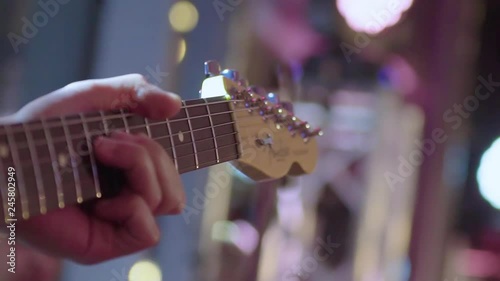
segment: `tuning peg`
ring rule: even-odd
[[[310,126],[308,122],[302,122],[298,124],[298,128],[303,129],[309,130],[310,128]]]
[[[251,86],[250,88],[252,92],[262,97],[265,97],[267,100],[267,92],[264,88],[255,86]]]
[[[323,131],[319,128],[312,131],[308,130],[303,130],[301,133],[301,135],[304,141],[305,142],[307,143],[310,139],[310,138],[318,136],[322,136],[323,135]]]
[[[323,131],[320,129],[318,128],[314,130],[309,133],[309,137],[322,136],[323,136]]]
[[[270,115],[274,113],[274,108],[271,106],[261,106],[261,108],[259,112],[260,115],[263,116]]]
[[[271,92],[267,94],[267,98],[270,102],[275,104],[279,104],[279,98],[277,94]]]
[[[232,69],[226,69],[221,72],[222,75],[236,82],[239,82],[240,78],[240,76],[239,71]]]
[[[220,75],[221,71],[221,67],[219,63],[217,61],[213,60],[209,60],[204,63],[204,72],[206,77],[211,77]]]
[[[296,131],[294,130],[298,129],[297,118],[291,114],[288,114],[285,118],[284,124],[285,123],[286,123],[288,130],[291,132]]]
[[[249,83],[247,79],[239,79],[238,84],[243,87],[246,88],[250,87],[249,86]]]

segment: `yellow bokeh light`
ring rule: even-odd
[[[159,267],[155,262],[148,260],[143,260],[134,264],[131,268],[129,272],[129,281],[162,281],[162,276],[161,271]]]
[[[180,32],[184,33],[192,31],[197,25],[199,16],[197,8],[189,1],[179,1],[173,5],[170,9],[168,17],[171,25],[174,31]]]
[[[182,62],[186,54],[187,49],[187,45],[185,39],[181,38],[179,41],[178,45],[177,62],[180,63]]]

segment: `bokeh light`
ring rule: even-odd
[[[168,16],[169,17],[169,21],[174,31],[184,33],[192,31],[196,26],[198,22],[199,14],[197,9],[191,2],[187,1],[181,1],[176,3],[170,8]]]
[[[187,48],[187,44],[185,39],[181,38],[179,41],[178,45],[177,62],[180,63],[184,60],[186,54]]]
[[[410,8],[413,3],[413,0],[337,0],[337,6],[339,11],[345,19],[348,25],[354,30],[358,32],[364,32],[370,34],[376,34],[382,31],[386,28],[395,25],[401,18],[402,14]]]
[[[162,276],[161,271],[159,267],[155,262],[148,260],[143,260],[134,264],[131,268],[129,272],[129,281],[162,281]]]
[[[499,137],[491,146],[482,156],[479,168],[477,172],[477,180],[479,184],[480,193],[488,202],[496,208],[500,209],[500,141]]]
[[[242,220],[237,220],[233,222],[231,221],[219,221],[214,224],[212,230],[212,236],[211,234],[213,240],[230,244],[238,248],[243,253],[248,255],[252,254],[255,250],[258,244],[259,239],[259,235],[257,231],[249,222]]]

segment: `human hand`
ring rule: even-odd
[[[114,198],[97,200],[90,212],[83,211],[79,206],[70,206],[18,223],[17,228],[18,234],[29,243],[54,255],[70,258],[81,263],[95,263],[132,253],[156,245],[161,235],[155,219],[157,215],[180,213],[185,200],[185,196],[179,176],[170,158],[160,145],[145,136],[116,132],[107,137],[100,137],[95,140],[94,145],[95,157],[104,164],[124,170],[127,181],[122,193]],[[148,83],[141,75],[132,74],[107,79],[91,80],[76,82],[31,102],[15,114],[3,120],[9,122],[21,122],[38,118],[65,115],[91,111],[125,108],[151,119],[164,119],[175,115],[180,108],[181,102],[178,96],[164,91]]]

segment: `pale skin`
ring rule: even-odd
[[[177,214],[181,212],[185,201],[185,196],[180,178],[171,159],[159,144],[144,135],[133,135],[122,132],[114,132],[110,136],[97,138],[94,143],[95,157],[103,163],[123,170],[127,181],[124,191],[118,196],[110,199],[98,199],[90,212],[84,212],[79,206],[69,206],[63,209],[50,212],[46,215],[34,217],[17,225],[17,235],[32,245],[52,255],[72,259],[78,262],[88,264],[100,262],[132,253],[154,246],[160,240],[160,232],[155,217],[162,215]],[[154,120],[166,119],[176,114],[182,104],[179,97],[148,83],[141,75],[131,74],[107,79],[80,81],[69,85],[30,103],[14,114],[0,119],[0,123],[15,123],[39,118],[73,114],[81,112],[127,108],[136,113]]]

